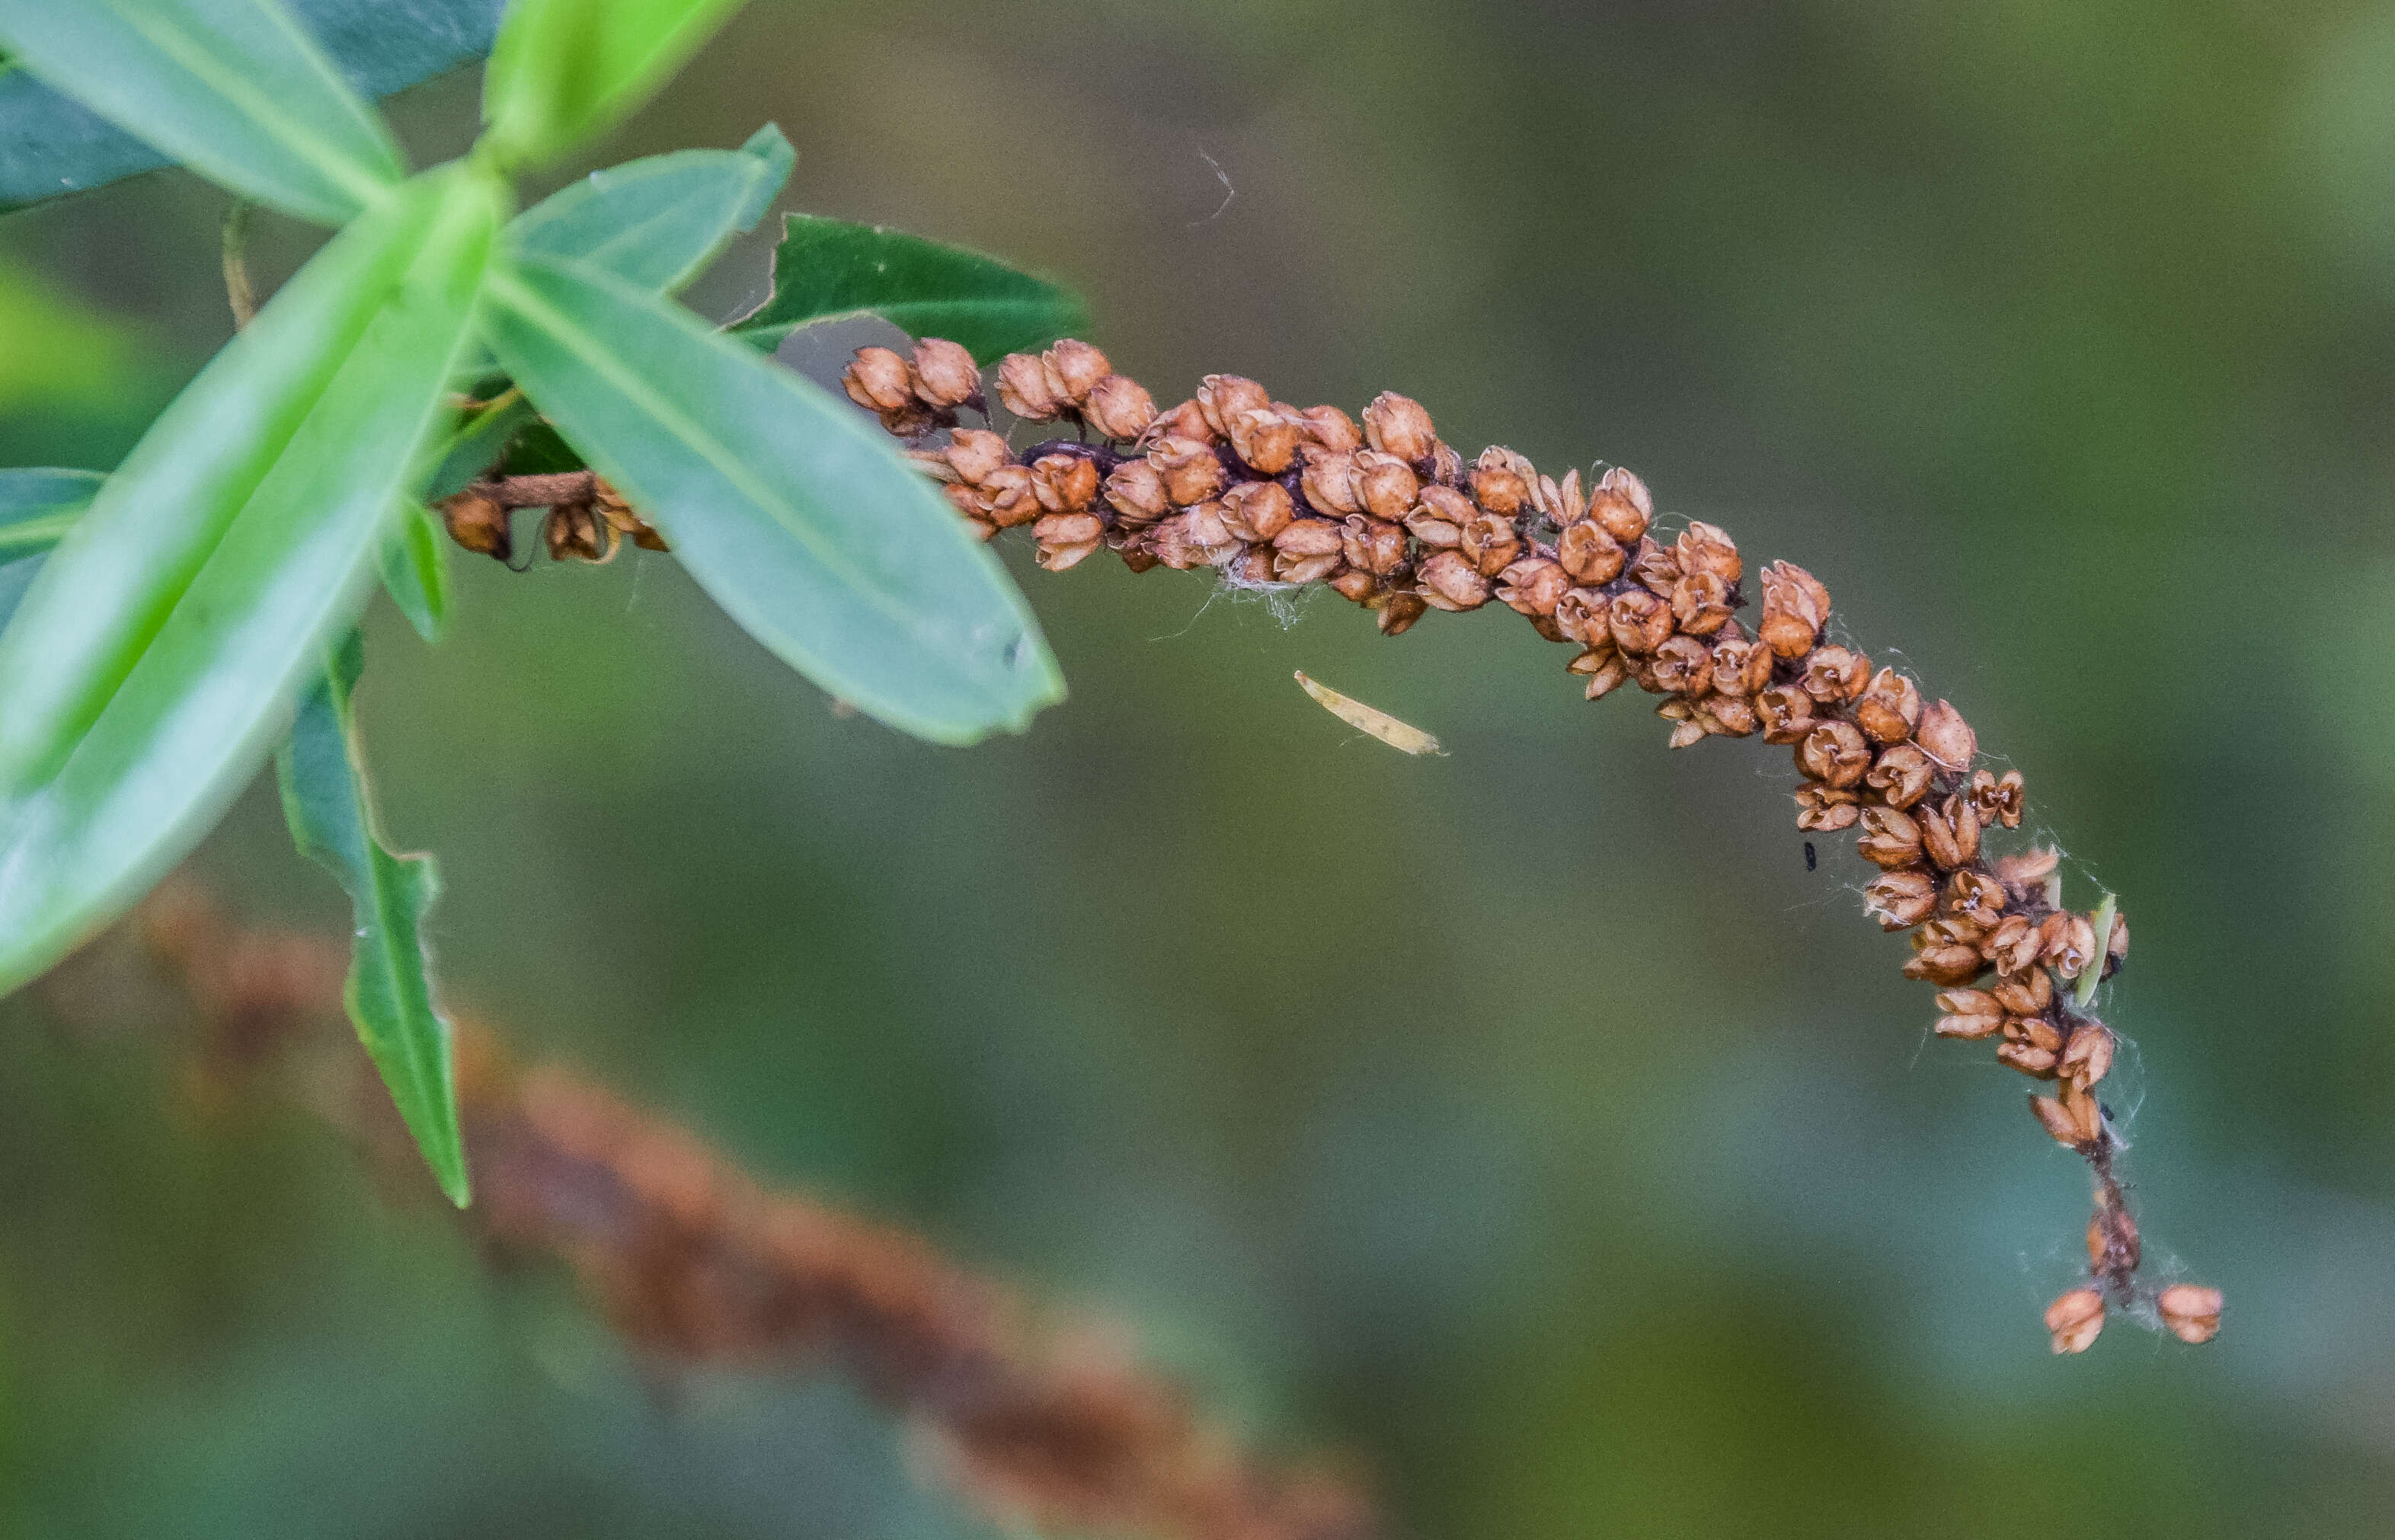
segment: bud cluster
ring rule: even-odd
[[[2100,938],[2092,916],[2063,910],[2054,849],[1994,855],[1982,837],[2022,823],[2023,777],[1980,766],[1975,731],[1949,701],[1927,699],[1912,678],[1830,638],[1831,596],[1819,578],[1782,560],[1752,574],[1761,603],[1749,626],[1749,572],[1727,532],[1696,520],[1666,537],[1646,482],[1623,467],[1550,478],[1512,450],[1491,446],[1469,461],[1440,439],[1420,402],[1384,392],[1356,420],[1335,406],[1295,407],[1244,376],[1211,374],[1192,399],[1162,411],[1096,349],[1073,339],[999,364],[998,398],[1015,417],[1079,429],[1017,454],[998,431],[959,426],[952,406],[980,401],[980,378],[952,344],[925,340],[911,363],[886,349],[861,349],[843,381],[850,395],[904,437],[952,427],[946,444],[911,453],[981,536],[1029,524],[1041,567],[1061,572],[1105,547],[1132,570],[1211,568],[1241,587],[1320,584],[1376,614],[1383,633],[1399,635],[1433,610],[1511,609],[1547,639],[1576,648],[1568,666],[1595,701],[1629,683],[1656,697],[1675,749],[1714,737],[1757,738],[1790,749],[1799,774],[1796,823],[1806,832],[1855,831],[1859,854],[1878,870],[1863,906],[1885,928],[1912,933],[1905,975],[1938,987],[1938,1036],[1995,1042],[1994,1059],[2044,1086],[2028,1099],[2041,1127],[2088,1161],[2097,1186],[2092,1288],[2067,1294],[2048,1315],[2058,1350],[2078,1351],[2100,1327],[2105,1303],[2140,1303],[2134,1228],[2110,1168],[2119,1143],[2097,1090],[2115,1059],[2113,1033],[2071,1003],[2083,975],[2110,976],[2126,954],[2127,924],[2115,915]],[[2154,1296],[2165,1324],[2190,1342],[2207,1338],[2218,1314],[2189,1308],[2188,1284]]]

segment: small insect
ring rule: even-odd
[[[1315,701],[1343,721],[1400,751],[1416,756],[1446,754],[1435,736],[1330,688],[1297,671],[1294,678]]]
[[[1804,842],[1804,849],[1806,868],[1809,872],[1817,871],[1817,854],[1814,843],[1808,840]]]

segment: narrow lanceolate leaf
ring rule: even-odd
[[[639,287],[674,293],[699,274],[734,235],[751,230],[787,180],[795,154],[778,129],[769,124],[738,151],[691,150],[637,160],[584,177],[520,216],[508,227],[511,248],[521,255],[572,259],[612,273]]]
[[[799,326],[862,314],[877,315],[916,336],[937,336],[958,341],[985,365],[1007,352],[1036,349],[1062,336],[1086,334],[1091,321],[1085,307],[1073,293],[973,251],[878,227],[803,215],[787,215],[774,257],[771,295],[758,309],[730,324],[732,333],[769,351]]]
[[[875,428],[846,404],[705,325],[684,309],[604,274],[561,263],[532,260],[494,272],[487,334],[502,364],[585,458],[661,529],[692,575],[755,638],[823,687],[888,723],[940,743],[970,744],[995,729],[1021,730],[1039,707],[1062,697],[1062,681],[1029,611],[994,558]]]
[[[18,54],[24,69],[126,131],[242,195],[302,218],[338,225],[386,192],[404,174],[402,158],[377,112],[352,91],[317,45],[276,0],[0,0],[0,42]]]
[[[5,626],[43,563],[43,559],[86,507],[105,480],[99,473],[76,469],[50,468],[0,468],[0,626]]]
[[[34,976],[137,897],[199,838],[262,761],[305,673],[362,604],[397,497],[409,494],[496,237],[502,191],[461,166],[422,176],[340,234],[308,263],[162,415],[49,558],[0,641],[0,994]]]
[[[275,762],[285,815],[298,849],[332,872],[354,902],[352,957],[344,994],[346,1009],[407,1126],[447,1197],[461,1207],[469,1202],[470,1191],[456,1098],[450,1027],[432,1002],[420,922],[440,890],[436,870],[430,855],[395,856],[385,847],[374,807],[351,703],[363,663],[363,640],[353,631],[334,652],[302,704]]]
[[[504,20],[486,71],[483,103],[488,143],[504,165],[525,165],[548,160],[604,131],[635,110],[681,68],[738,7],[742,0],[513,0]]]
[[[380,552],[380,571],[384,588],[421,638],[428,643],[438,641],[445,625],[449,599],[444,533],[430,514],[420,505],[404,501],[393,517],[395,526],[385,538]]]
[[[487,53],[496,28],[499,0],[288,0],[289,9],[354,89],[366,98],[382,98]],[[15,72],[0,73],[0,212],[86,190],[167,164],[170,158],[31,76]]]

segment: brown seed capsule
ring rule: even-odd
[[[1184,439],[1198,443],[1211,444],[1218,441],[1220,435],[1206,416],[1198,402],[1193,399],[1182,402],[1159,415],[1140,437],[1139,447],[1144,448],[1168,438]]]
[[[1235,375],[1220,374],[1205,375],[1196,397],[1198,407],[1216,433],[1226,438],[1231,437],[1232,426],[1238,417],[1251,412],[1268,411],[1272,404],[1269,392],[1257,381]]]
[[[1012,457],[1004,438],[992,431],[959,428],[944,454],[959,480],[969,485],[978,486],[1001,466],[1011,463]]]
[[[1029,523],[1040,516],[1041,510],[1033,483],[1030,467],[1015,465],[1001,466],[984,480],[979,488],[981,515],[1000,529]]]
[[[1985,970],[1986,965],[1976,946],[1960,943],[1948,943],[1930,946],[1917,954],[1902,969],[1905,977],[1946,986],[1958,986],[1971,983]]]
[[[1463,486],[1465,474],[1461,456],[1456,451],[1443,442],[1436,443],[1430,457],[1430,468],[1426,479],[1442,485],[1460,488]]]
[[[1410,464],[1431,457],[1437,441],[1431,416],[1417,401],[1393,392],[1383,392],[1364,410],[1364,433],[1371,448]]]
[[[471,487],[442,501],[440,509],[445,529],[454,542],[470,552],[490,556],[505,563],[512,558],[509,511],[486,491]]]
[[[2019,896],[2027,897],[2043,889],[2046,880],[2058,866],[2058,852],[2050,848],[2036,848],[2029,850],[2008,854],[1998,858],[1994,863],[1995,875]],[[1979,805],[1974,798],[1975,809]]]
[[[1942,991],[1936,999],[1941,1015],[1933,1029],[1938,1035],[1964,1040],[1982,1039],[1996,1034],[2003,1026],[2004,1015],[1997,1002],[1987,993],[1974,989]]]
[[[1567,590],[1559,599],[1551,617],[1559,631],[1569,639],[1591,645],[1602,644],[1610,649],[1614,644],[1605,616],[1608,601],[1598,590],[1574,587]]]
[[[1466,522],[1462,528],[1459,549],[1484,576],[1496,577],[1510,566],[1521,552],[1522,545],[1512,520],[1491,514],[1479,514]]]
[[[1253,543],[1271,543],[1296,516],[1295,502],[1286,488],[1277,481],[1259,480],[1235,484],[1222,497],[1226,526],[1237,538]]]
[[[1861,810],[1859,796],[1853,791],[1809,783],[1796,789],[1793,796],[1799,809],[1797,826],[1808,832],[1837,832],[1854,825],[1859,818]]]
[[[2021,976],[2035,968],[2041,947],[2041,940],[2037,925],[2023,915],[2016,914],[2007,916],[1989,934],[1983,944],[1983,951],[2001,974],[2009,977]]]
[[[1363,511],[1356,474],[1355,454],[1343,452],[1307,451],[1301,483],[1304,498],[1318,511],[1341,516]]]
[[[2156,1306],[2165,1326],[2181,1340],[2195,1346],[2210,1341],[2217,1334],[2224,1299],[2220,1290],[2205,1286],[2181,1283],[2163,1288],[2156,1298]]]
[[[1083,512],[1050,513],[1035,522],[1032,532],[1039,544],[1037,563],[1048,571],[1062,572],[1075,565],[1100,547],[1105,531],[1102,521],[1093,514]]]
[[[1875,675],[1853,706],[1853,718],[1863,730],[1881,744],[1896,744],[1909,738],[1923,708],[1918,691],[1912,680],[1885,666]]]
[[[1770,678],[1772,656],[1768,649],[1740,636],[1732,635],[1715,642],[1713,651],[1713,666],[1715,688],[1723,692],[1751,698],[1765,687]]]
[[[1671,599],[1679,629],[1696,636],[1710,636],[1720,631],[1732,616],[1728,587],[1716,574],[1701,572],[1683,576],[1675,585]]]
[[[2106,947],[2106,977],[2124,961],[2128,944],[2128,928],[2124,914],[2116,912]]]
[[[1146,456],[1160,476],[1168,500],[1178,507],[1191,507],[1212,499],[1222,488],[1225,480],[1223,465],[1211,447],[1191,441],[1170,438],[1157,442]]]
[[[1909,867],[1919,861],[1922,851],[1921,830],[1912,818],[1901,811],[1885,807],[1866,808],[1861,816],[1861,833],[1858,840],[1858,852],[1873,863],[1886,869]]]
[[[1615,596],[1606,607],[1608,629],[1617,646],[1625,653],[1642,656],[1654,652],[1672,633],[1673,621],[1670,609],[1661,599],[1642,590],[1630,590]]]
[[[1976,734],[1957,710],[1942,698],[1923,710],[1914,731],[1914,741],[1943,770],[1959,772],[1968,768],[1977,752]]]
[[[1575,469],[1568,472],[1560,483],[1542,474],[1533,487],[1533,507],[1538,513],[1560,528],[1585,520],[1588,505],[1581,489],[1579,472]]]
[[[2033,1095],[2031,1099],[2031,1109],[2050,1136],[2059,1143],[2075,1150],[2084,1150],[2096,1142],[2100,1131],[2093,1102],[2083,1097],[2075,1102]],[[2065,1088],[2065,1097],[2075,1095],[2070,1088]]]
[[[2015,978],[2002,978],[1991,989],[1992,995],[2007,1013],[2016,1017],[2042,1016],[2050,1007],[2054,998],[2050,977],[2044,970],[2032,967],[2026,973]]]
[[[1758,719],[1751,704],[1741,696],[1720,693],[1716,691],[1699,702],[1699,715],[1709,730],[1720,735],[1740,738],[1752,734],[1758,725]]]
[[[2032,1078],[2051,1079],[2055,1073],[2058,1056],[2054,1050],[2038,1046],[2026,1041],[2013,1040],[1998,1046],[1995,1056],[1999,1062]]]
[[[2092,1217],[2086,1232],[2086,1244],[2091,1270],[2100,1276],[2124,1276],[2136,1270],[2141,1258],[2141,1242],[2136,1220],[2124,1207],[2098,1208]]]
[[[1805,570],[1780,560],[1766,569],[1761,577],[1764,595],[1763,615],[1758,627],[1759,638],[1779,656],[1790,659],[1801,658],[1811,650],[1831,611],[1828,591]]]
[[[1308,517],[1291,520],[1272,540],[1276,551],[1293,559],[1341,556],[1343,549],[1343,530],[1339,523],[1328,520]]]
[[[1509,520],[1520,511],[1528,498],[1529,482],[1504,460],[1492,460],[1501,451],[1493,449],[1486,452],[1471,473],[1471,493],[1475,501],[1486,511]]]
[[[627,538],[638,548],[661,552],[670,549],[662,535],[640,517],[616,489],[603,480],[594,478],[591,500],[594,512],[618,534]]]
[[[941,338],[924,338],[916,343],[912,362],[912,384],[914,395],[926,405],[937,409],[952,408],[969,402],[980,390],[980,375],[970,351],[957,343]]]
[[[2050,1335],[2053,1352],[2058,1355],[2082,1353],[2094,1342],[2104,1325],[2105,1305],[2100,1291],[2084,1287],[2066,1292],[2051,1303],[2044,1312],[2044,1324]]]
[[[1363,446],[1364,441],[1354,419],[1335,406],[1320,405],[1305,409],[1300,415],[1302,432],[1305,442],[1315,447],[1335,452],[1352,452]]]
[[[1815,701],[1826,705],[1835,705],[1856,699],[1868,686],[1872,676],[1868,659],[1839,646],[1823,646],[1806,656],[1799,680],[1800,685]]]
[[[1419,580],[1422,599],[1435,607],[1453,611],[1470,610],[1485,603],[1490,594],[1490,584],[1459,552],[1437,552],[1421,566]]]
[[[1684,574],[1710,573],[1726,585],[1735,584],[1742,574],[1742,561],[1732,540],[1720,527],[1693,520],[1677,540],[1675,549],[1678,566]]]
[[[1034,491],[1041,508],[1050,513],[1078,513],[1094,506],[1100,491],[1101,481],[1096,464],[1086,456],[1059,454],[1041,456],[1031,467]]]
[[[1105,495],[1118,518],[1134,526],[1151,523],[1171,510],[1161,477],[1148,458],[1142,457],[1122,462],[1105,480]]]
[[[2007,771],[1999,779],[1987,770],[1973,771],[1969,784],[1969,793],[1983,824],[1991,826],[2000,822],[2007,829],[2018,828],[2023,814],[2024,783],[2018,770]]]
[[[1039,421],[1056,418],[1065,407],[1065,399],[1052,383],[1038,354],[1012,353],[1001,360],[999,369],[998,386],[1000,403],[1013,415],[1027,420]]]
[[[1591,491],[1587,516],[1599,524],[1615,542],[1626,548],[1634,547],[1645,534],[1653,516],[1653,501],[1643,480],[1622,467],[1609,468]]]
[[[1077,407],[1085,401],[1097,382],[1113,372],[1105,355],[1095,347],[1070,337],[1057,341],[1039,357],[1052,395],[1062,402]]]
[[[2062,1073],[2082,1090],[2088,1090],[2108,1073],[2113,1060],[2116,1046],[2113,1034],[2100,1023],[2086,1022],[2074,1029],[2061,1058]]]
[[[1801,743],[1816,727],[1811,698],[1800,691],[1793,689],[1771,688],[1761,691],[1756,697],[1757,711],[1767,743],[1784,744]]]
[[[1915,870],[1886,872],[1864,888],[1865,915],[1877,921],[1885,930],[1900,930],[1918,924],[1929,915],[1936,902],[1936,886],[1926,874]]]
[[[1918,814],[1924,845],[1931,859],[1941,868],[1951,870],[1968,865],[1977,859],[1979,843],[1979,825],[1967,797],[1954,794],[1933,808],[1925,803]]]
[[[894,351],[883,347],[859,348],[841,379],[844,389],[854,402],[878,414],[909,411],[917,405],[906,361]]]
[[[1912,807],[1928,792],[1935,770],[1927,755],[1912,744],[1899,744],[1882,751],[1864,781],[1887,806],[1901,809]]]
[[[941,493],[953,508],[970,520],[982,523],[979,505],[979,494],[977,489],[952,482],[941,485]],[[994,525],[989,528],[989,533],[996,533]]]
[[[1630,558],[1630,574],[1649,591],[1669,601],[1682,578],[1675,551],[1671,547],[1660,546],[1651,539],[1641,540]]]
[[[1976,947],[1983,941],[1986,933],[1980,927],[1966,919],[1951,915],[1929,921],[1912,940],[1916,950],[1947,945],[1970,945]]]
[[[1241,544],[1227,531],[1220,504],[1208,501],[1156,524],[1151,539],[1152,547],[1162,562],[1182,570],[1209,565],[1237,553]]]
[[[903,451],[907,460],[919,470],[946,485],[957,484],[961,480],[944,451],[909,448]]]
[[[1631,679],[1625,662],[1618,652],[1610,650],[1608,645],[1607,660],[1589,676],[1584,696],[1592,701],[1600,699]]]
[[[612,530],[605,529],[589,502],[559,504],[550,507],[542,522],[542,536],[551,560],[582,560],[599,563],[614,556],[617,541]]]
[[[1803,774],[1834,787],[1853,787],[1861,782],[1872,762],[1871,752],[1860,732],[1850,724],[1837,719],[1817,723],[1796,747],[1796,763]],[[1766,701],[1766,714],[1768,720],[1769,707]]]
[[[1429,608],[1419,595],[1400,593],[1391,596],[1378,612],[1377,625],[1383,635],[1394,637],[1410,628]]]
[[[1432,549],[1458,549],[1462,544],[1463,524],[1479,516],[1479,510],[1461,494],[1445,487],[1431,485],[1422,488],[1418,505],[1407,514],[1404,521],[1410,533],[1426,546]]]
[[[1501,572],[1497,598],[1518,612],[1534,616],[1553,616],[1557,611],[1559,602],[1569,588],[1569,577],[1556,562],[1537,558],[1518,559]],[[1606,645],[1610,652],[1609,634]]]
[[[1351,515],[1343,521],[1344,559],[1351,565],[1377,576],[1391,576],[1405,565],[1407,554],[1406,534],[1398,524],[1360,515]]]
[[[1711,653],[1702,642],[1687,636],[1673,636],[1653,652],[1653,668],[1656,680],[1666,691],[1686,696],[1700,696],[1711,689]]]
[[[1293,415],[1286,415],[1267,408],[1237,413],[1227,420],[1225,435],[1235,454],[1250,468],[1265,475],[1278,476],[1296,463],[1300,441],[1299,428]]]
[[[1989,929],[1998,927],[2004,917],[2008,897],[2001,883],[1982,873],[1967,869],[1954,872],[1947,886],[1947,904],[1953,914]]]
[[[1092,385],[1083,410],[1086,422],[1104,438],[1116,441],[1135,440],[1156,421],[1158,414],[1152,394],[1135,381],[1120,375],[1107,375]]]
[[[1586,520],[1566,526],[1555,543],[1556,559],[1578,582],[1592,586],[1606,584],[1620,574],[1626,561],[1626,553],[1595,520]]]
[[[2063,979],[2075,979],[2093,959],[2094,946],[2093,928],[2085,916],[2058,913],[2048,916],[2039,927],[2040,959]]]
[[[1369,607],[1383,593],[1383,584],[1373,574],[1352,566],[1341,570],[1327,580],[1327,586],[1351,601]]]
[[[1419,479],[1407,463],[1392,454],[1366,449],[1355,455],[1356,496],[1366,511],[1384,520],[1401,520],[1415,505],[1422,487]]]

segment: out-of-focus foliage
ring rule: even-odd
[[[1586,707],[1555,652],[1503,624],[1435,618],[1391,644],[1344,606],[1278,619],[1167,573],[1023,574],[1077,693],[1028,735],[956,755],[831,714],[661,558],[585,572],[460,562],[451,640],[426,651],[383,609],[360,708],[395,840],[445,852],[434,938],[457,999],[693,1121],[771,1174],[852,1196],[1071,1301],[1108,1301],[1255,1430],[1358,1451],[1415,1531],[1436,1535],[2375,1536],[2395,1502],[2395,1155],[2384,875],[2395,862],[2395,727],[2375,638],[2395,607],[2395,245],[2388,242],[2390,13],[2361,5],[1514,7],[1471,4],[760,5],[588,165],[784,125],[809,208],[950,237],[1087,288],[1114,362],[1170,401],[1224,369],[1302,404],[1408,390],[1459,444],[1633,465],[1675,509],[1819,573],[1865,651],[1905,658],[2026,773],[2041,818],[2136,927],[2113,1018],[2139,1050],[2120,1071],[2151,1266],[2222,1284],[2233,1315],[2201,1354],[2113,1327],[2083,1362],[2049,1359],[2035,1312],[2073,1274],[2083,1178],[2027,1125],[2018,1076],[1923,1048],[1924,1004],[1844,887],[1861,870],[1834,840],[1807,875],[1771,751],[1712,744],[1673,757],[1634,701]],[[0,1501],[28,1531],[111,1536],[986,1534],[909,1484],[894,1433],[827,1384],[715,1377],[662,1398],[541,1278],[490,1281],[435,1206],[399,1207],[307,1116],[200,1102],[139,1011],[94,1034],[10,1006],[0,1115]],[[222,338],[214,202],[153,204],[125,187],[0,225],[4,255],[191,371]],[[296,857],[263,785],[202,857],[209,878],[277,916],[336,929],[348,905]],[[12,407],[9,461],[112,464],[157,401],[132,415],[88,395]],[[1359,741],[1289,686],[1296,666],[1439,735],[1451,757],[1413,760]],[[753,235],[688,293],[713,318],[763,296],[768,237]],[[470,80],[405,103],[424,161],[474,99]],[[843,349],[802,336],[784,355],[828,378]]]

